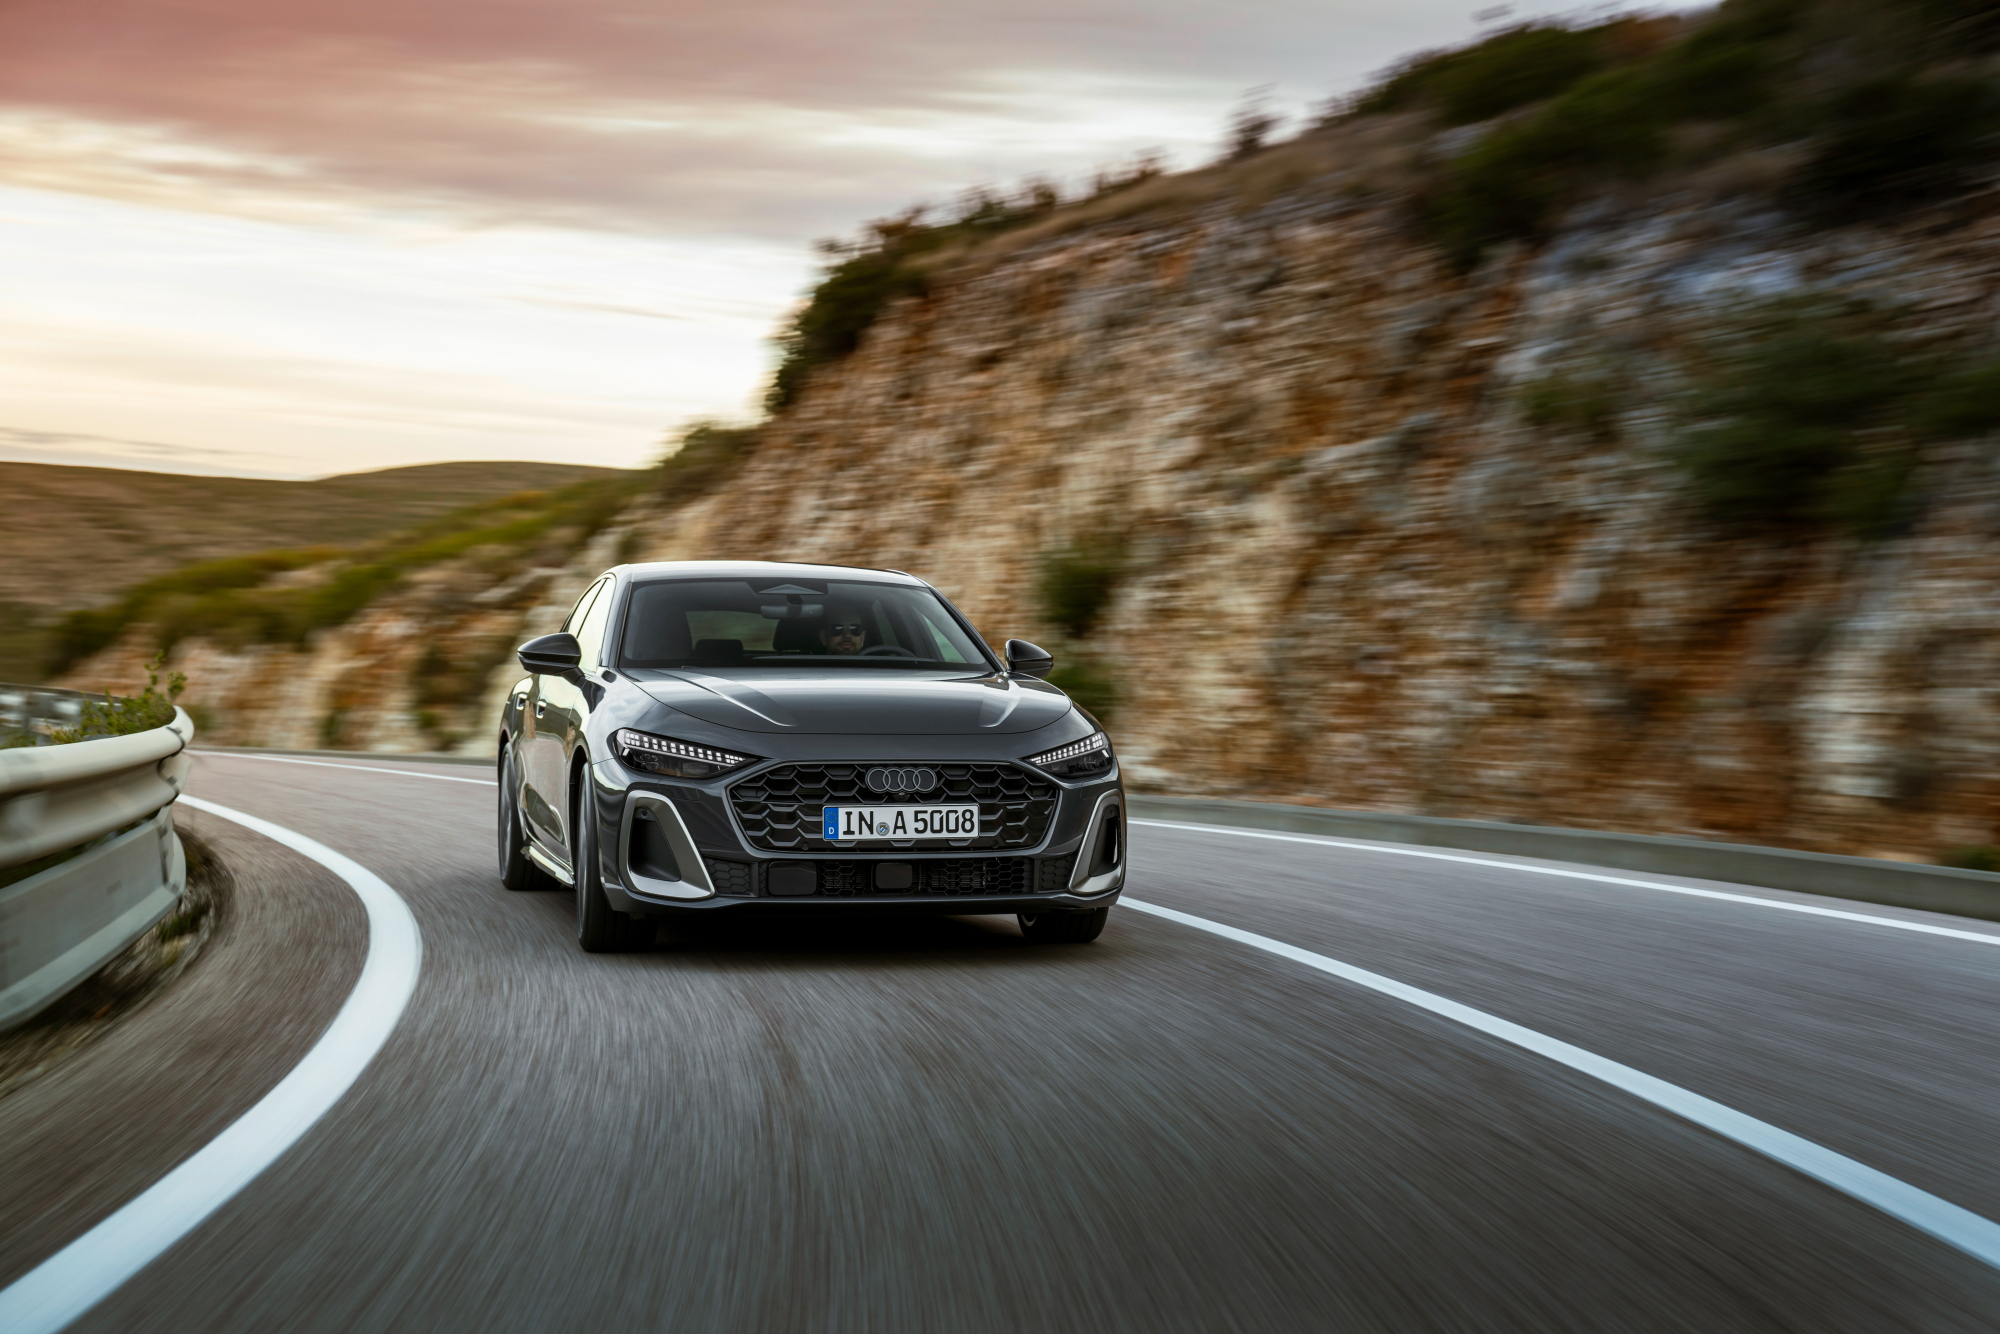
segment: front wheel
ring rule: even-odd
[[[577,800],[572,842],[578,941],[584,951],[593,953],[612,952],[632,948],[638,937],[638,923],[631,915],[613,910],[604,890],[595,847],[595,821],[588,805],[590,799],[587,791]]]
[[[498,767],[499,788],[498,809],[498,858],[501,883],[510,891],[525,891],[546,888],[550,880],[527,856],[517,797],[511,747],[501,751]]]
[[[1033,914],[1017,914],[1017,922],[1026,939],[1040,943],[1087,943],[1099,937],[1107,922],[1110,909],[1108,905],[1095,910],[1081,911],[1058,911]]]

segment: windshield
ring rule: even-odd
[[[965,666],[988,671],[991,662],[933,592],[924,588],[841,580],[748,580],[704,579],[647,582],[633,589],[620,642],[620,665],[631,668],[831,666],[866,668]]]

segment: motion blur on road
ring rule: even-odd
[[[333,1111],[222,1210],[79,1322],[76,1329],[1496,1328],[1987,1329],[2000,1309],[2000,1271],[1849,1196],[1588,1078],[1399,1001],[1127,906],[1092,947],[1030,946],[1007,919],[968,918],[675,931],[640,953],[589,957],[576,950],[567,895],[504,893],[489,871],[492,793],[473,768],[370,761],[370,768],[205,754],[190,792],[344,850],[393,885],[423,933],[423,978],[390,1042]],[[1321,953],[1469,1005],[1658,1076],[1989,1217],[2000,1216],[1994,930],[1971,940],[1537,873],[1536,864],[1456,863],[1379,850],[1151,825],[1135,829],[1133,897]],[[322,867],[212,815],[182,817],[270,890],[246,903],[217,959],[78,1063],[0,1102],[6,1194],[0,1276],[15,1279],[203,1143],[290,1070],[355,985],[367,939],[352,893]],[[1868,907],[1888,924],[1964,921]]]

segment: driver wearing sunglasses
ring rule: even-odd
[[[857,615],[836,615],[830,619],[825,628],[826,650],[833,655],[849,656],[861,653],[866,641],[865,627]]]

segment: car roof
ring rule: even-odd
[[[761,561],[675,561],[627,564],[616,567],[616,572],[632,578],[667,576],[758,579],[796,578],[824,580],[830,577],[859,576],[878,582],[889,582],[928,588],[926,581],[902,571],[876,568],[812,563]]]

